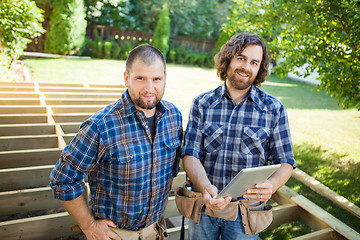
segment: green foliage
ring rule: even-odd
[[[50,17],[50,30],[48,33],[47,38],[45,42],[45,51],[52,53],[65,54],[75,54],[81,51],[85,41],[86,28],[85,13],[84,4],[83,0],[58,0],[53,2],[53,8]]]
[[[1,52],[6,51],[8,56],[11,58],[11,62],[17,59],[21,55],[27,44],[31,41],[30,39],[38,36],[45,31],[40,24],[43,20],[42,12],[36,5],[33,1],[27,0],[2,0],[0,4],[0,47]]]
[[[229,17],[229,21],[223,28],[230,36],[239,31],[246,31],[259,34],[265,39],[274,58],[283,59],[275,69],[277,74],[284,77],[290,70],[301,76],[307,76],[314,71],[318,71],[321,88],[325,89],[331,96],[335,97],[344,108],[353,107],[360,109],[360,29],[360,1],[354,0],[318,1],[314,0],[302,1],[298,0],[294,1],[277,0],[271,1],[264,1],[260,0],[254,1],[236,0]],[[298,72],[297,68],[304,67],[304,73]]]
[[[108,59],[112,58],[111,57],[111,54],[112,42],[108,41],[107,40],[104,44],[104,57]]]
[[[185,46],[183,45],[178,46],[171,43],[170,48],[170,49],[167,56],[167,62],[181,64],[186,64],[198,66],[203,67],[213,67],[214,63],[213,60],[214,52],[202,52],[195,50],[187,50]]]
[[[157,48],[162,52],[164,56],[166,56],[169,49],[170,26],[170,23],[169,12],[167,4],[164,4],[163,9],[159,17],[159,19],[156,26],[153,38],[153,46]]]
[[[213,40],[218,38],[220,26],[224,23],[229,12],[230,0],[201,0],[197,1],[189,0],[184,0],[180,1],[167,1],[171,26],[171,36],[185,36],[200,40],[208,39]],[[85,0],[85,5],[87,9],[87,19],[89,25],[102,25],[115,27],[124,30],[135,30],[153,33],[156,26],[154,19],[158,19],[163,7],[165,0]]]

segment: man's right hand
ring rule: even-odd
[[[111,240],[109,239],[117,240],[121,240],[121,239],[116,233],[112,231],[109,227],[116,227],[116,225],[110,220],[94,220],[86,229],[82,229],[83,233],[85,234],[88,240]]]
[[[204,188],[203,193],[202,192],[203,196],[204,202],[207,208],[214,210],[221,210],[225,208],[230,202],[232,198],[230,196],[217,198],[216,199],[218,190],[215,185],[211,185],[209,186]]]

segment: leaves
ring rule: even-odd
[[[230,21],[222,28],[225,32],[233,34],[239,31],[246,31],[256,33],[262,36],[267,43],[273,58],[283,59],[276,68],[276,72],[284,76],[290,71],[305,64],[309,64],[305,76],[315,70],[319,73],[319,78],[322,88],[335,97],[344,108],[353,107],[360,109],[359,79],[360,61],[360,28],[360,3],[356,0],[337,0],[333,1],[327,0],[322,1],[312,0],[301,1],[297,0],[288,1],[282,0],[263,1],[259,0],[253,1],[237,0],[229,17]]]
[[[2,0],[0,4],[0,43],[1,51],[8,49],[7,55],[13,60],[17,59],[22,53],[26,46],[30,41],[30,39],[38,36],[45,31],[40,24],[43,20],[42,10],[38,8],[34,2],[29,0]]]

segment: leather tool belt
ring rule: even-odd
[[[267,228],[271,223],[273,218],[272,213],[272,206],[265,203],[267,202],[257,202],[250,205],[249,200],[237,200],[231,202],[222,210],[212,210],[208,208],[205,208],[205,214],[210,216],[227,220],[234,221],[237,219],[239,211],[240,210],[244,229],[246,235],[256,234]],[[205,204],[201,193],[190,190],[188,188],[193,186],[191,184],[188,180],[183,186],[176,189],[175,194],[175,199],[177,207],[181,215],[192,220],[196,224],[200,223],[201,211]]]

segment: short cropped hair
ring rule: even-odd
[[[247,46],[252,45],[257,45],[262,46],[263,54],[259,70],[255,80],[253,84],[259,87],[265,80],[269,72],[268,69],[269,63],[269,59],[265,43],[258,35],[247,33],[242,32],[234,36],[222,46],[219,52],[214,56],[215,66],[217,70],[217,74],[224,82],[227,78],[227,72],[231,59],[236,56],[240,54]]]
[[[150,45],[144,44],[146,45],[141,45],[134,48],[129,54],[126,60],[126,72],[129,73],[133,64],[133,63],[136,59],[140,58],[142,62],[143,62],[147,65],[151,65],[153,61],[157,58],[163,62],[164,68],[164,72],[166,72],[166,64],[165,59],[162,53],[156,48]]]

